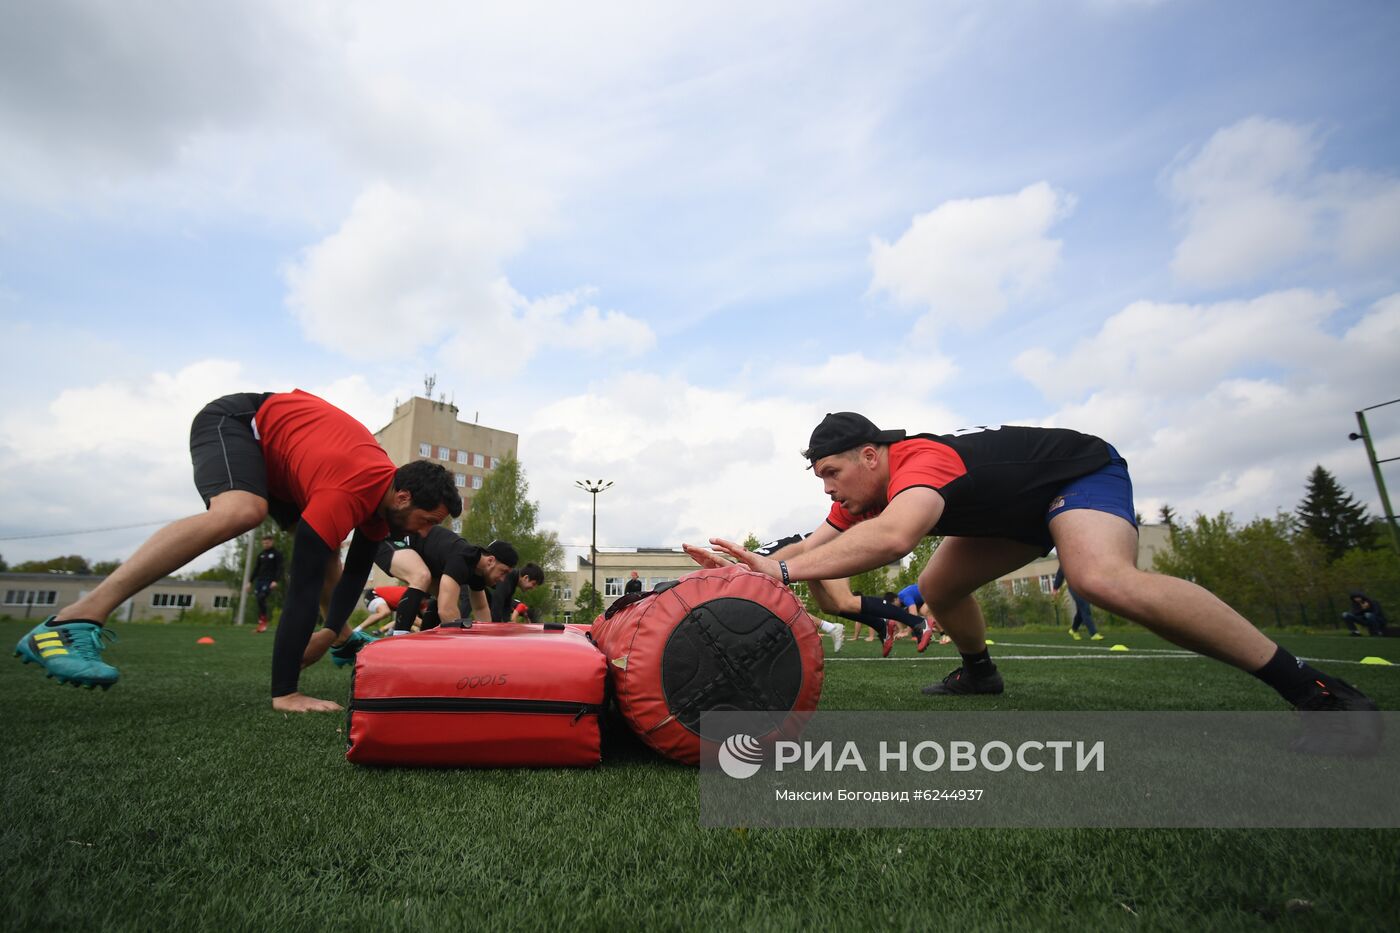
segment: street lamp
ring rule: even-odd
[[[1364,414],[1368,411],[1400,402],[1400,398],[1359,410],[1355,413],[1360,429],[1360,434],[1353,432],[1348,435],[1349,440],[1364,440],[1367,454],[1378,490],[1391,543],[1396,555],[1400,557],[1400,532],[1397,532],[1396,518],[1392,511],[1380,467],[1380,463],[1389,462],[1399,459],[1394,457],[1383,460],[1377,459]]]
[[[596,595],[597,549],[596,545],[597,533],[597,511],[596,507],[597,495],[614,484],[610,481],[606,482],[600,479],[576,481],[575,485],[588,492],[592,495],[592,543],[591,547],[592,585]]]

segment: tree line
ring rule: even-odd
[[[1350,591],[1363,591],[1381,604],[1400,608],[1400,558],[1390,548],[1383,518],[1375,518],[1320,465],[1307,477],[1305,497],[1293,511],[1240,523],[1228,511],[1183,521],[1169,505],[1163,506],[1157,518],[1170,529],[1171,550],[1156,556],[1153,570],[1192,580],[1213,592],[1258,626],[1338,626]],[[522,563],[535,562],[546,570],[549,584],[518,595],[543,619],[553,618],[560,607],[552,585],[564,571],[564,552],[556,533],[538,528],[539,505],[528,498],[529,486],[521,464],[511,456],[487,477],[463,519],[462,537],[480,546],[498,538],[514,543]],[[1064,605],[1035,586],[1016,594],[994,583],[981,588],[976,595],[990,625],[1062,624],[1067,618]],[[852,590],[877,597],[913,584],[942,539],[933,536],[920,542],[908,561],[898,568],[882,567],[851,577]],[[0,556],[0,571],[107,574],[120,563],[113,560],[91,562],[77,554],[7,565]],[[195,579],[219,580],[236,587],[241,584],[248,537],[244,536],[226,545],[217,566],[193,575]],[[574,596],[577,617],[590,621],[606,601],[585,581]],[[289,560],[292,536],[269,522],[254,537],[254,547],[260,547],[259,535],[267,532]],[[794,586],[811,614],[819,614],[805,585]],[[759,541],[750,534],[746,547],[758,547]]]

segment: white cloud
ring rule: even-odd
[[[38,419],[28,412],[8,412],[0,420],[0,467],[10,487],[27,491],[23,497],[7,497],[0,536],[45,534],[167,520],[202,511],[204,505],[193,485],[188,444],[191,418],[208,402],[227,393],[250,391],[240,363],[215,359],[193,363],[174,373],[154,373],[142,381],[110,382],[61,390]],[[126,556],[155,530],[154,526],[92,535],[3,542],[3,554],[11,561],[75,552],[96,560]]]
[[[1217,131],[1195,155],[1181,162],[1169,177],[1170,193],[1177,202],[1186,230],[1173,255],[1172,272],[1185,283],[1209,287],[1246,283],[1300,261],[1334,258],[1352,266],[1373,264],[1400,256],[1400,180],[1361,172],[1325,172],[1315,166],[1322,143],[1314,129],[1282,121],[1253,117]]]
[[[441,360],[471,360],[469,369],[489,375],[514,374],[540,345],[595,352],[623,348],[629,356],[652,348],[655,337],[646,324],[621,312],[581,303],[591,293],[587,288],[531,302],[512,288],[501,273],[501,263],[519,245],[523,233],[510,222],[496,223],[446,198],[428,198],[380,184],[362,193],[339,230],[311,248],[285,270],[289,307],[310,340],[358,360],[384,359],[387,354],[411,354],[426,346],[438,346]]]
[[[1138,301],[1108,318],[1096,334],[1078,343],[1062,361],[1039,347],[1023,353],[1013,361],[1013,368],[1052,400],[1077,397],[1099,385],[1124,385],[1146,392],[1193,393],[1206,390],[1243,365],[1299,360],[1316,349],[1319,340],[1334,342],[1319,330],[1322,324],[1341,307],[1337,296],[1293,289],[1248,300],[1204,305],[1191,305]]]
[[[1058,263],[1061,242],[1048,237],[1049,228],[1073,208],[1074,198],[1041,181],[1010,195],[946,201],[928,213],[916,215],[908,229],[892,244],[875,237],[871,243],[872,291],[887,291],[901,304],[928,308],[928,319],[937,325],[983,323],[1002,312],[1010,299],[1043,285]]]
[[[1045,422],[1087,431],[1112,441],[1129,460],[1140,510],[1150,519],[1164,501],[1183,513],[1230,510],[1243,519],[1297,506],[1307,473],[1320,461],[1363,499],[1370,499],[1370,474],[1360,448],[1346,440],[1356,410],[1383,400],[1400,364],[1400,295],[1387,296],[1341,333],[1333,331],[1342,304],[1333,296],[1290,290],[1246,301],[1192,306],[1137,302],[1107,320],[1099,331],[1061,355],[1040,348],[1017,359],[1016,368],[1048,396],[1063,403]]]

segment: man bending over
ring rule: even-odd
[[[318,659],[338,640],[364,586],[378,542],[392,534],[423,532],[461,510],[461,500],[446,469],[423,460],[396,468],[368,430],[355,419],[314,395],[297,390],[287,393],[243,393],[216,399],[194,416],[190,441],[195,484],[208,510],[161,528],[94,590],[35,627],[17,643],[16,654],[40,665],[61,683],[108,688],[118,680],[118,669],[101,661],[105,620],[123,601],[207,551],[255,527],[270,514],[284,529],[295,529],[289,579],[272,653],[272,706],[283,712],[337,711],[340,705],[298,692],[299,668]],[[337,576],[323,629],[313,635],[323,581]],[[354,532],[342,574],[339,559],[340,542]]]

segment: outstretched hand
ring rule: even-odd
[[[684,543],[682,547],[685,553],[689,556],[701,567],[705,569],[716,569],[731,566],[733,562],[707,549]]]
[[[778,561],[749,551],[737,544],[723,539],[711,538],[710,543],[723,552],[757,572],[762,573],[780,581],[782,577]]]

